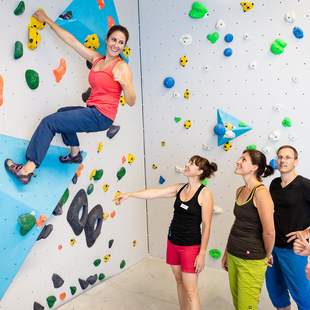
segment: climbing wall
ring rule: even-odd
[[[235,162],[247,146],[265,151],[269,161],[275,157],[275,151],[281,144],[293,144],[300,152],[299,173],[309,177],[309,163],[310,147],[305,141],[306,134],[310,128],[308,116],[309,106],[309,91],[310,7],[309,1],[258,1],[244,10],[238,1],[211,0],[200,2],[207,8],[208,12],[195,6],[191,12],[193,1],[165,1],[140,1],[142,39],[143,86],[147,187],[158,187],[179,182],[186,182],[185,178],[176,171],[174,167],[182,167],[192,155],[199,154],[218,164],[219,169],[215,177],[209,180],[209,187],[213,191],[217,208],[213,218],[209,249],[217,249],[224,250],[230,228],[233,222],[233,211],[234,195],[236,188],[242,184],[242,179],[234,174]],[[153,200],[148,202],[149,243],[151,255],[164,257],[167,232],[173,212],[173,200]],[[220,261],[208,256],[208,266],[220,267]],[[265,183],[271,182],[271,177]]]
[[[136,2],[129,5],[126,1],[96,0],[88,1],[87,6],[83,0],[46,2],[33,0],[26,2],[25,11],[18,5],[19,1],[0,2],[2,17],[0,23],[2,31],[0,69],[0,206],[1,210],[0,221],[0,310],[55,308],[136,263],[147,254],[147,243],[145,202],[138,201],[131,205],[116,206],[112,201],[117,191],[126,191],[145,186],[144,171],[140,77],[138,10]],[[32,13],[39,7],[44,8],[50,17],[84,41],[84,32],[98,33],[99,50],[104,51],[104,36],[110,24],[118,22],[128,27],[131,37],[124,58],[132,68],[137,95],[137,101],[135,107],[129,107],[125,102],[120,103],[118,114],[114,124],[120,126],[119,132],[109,137],[105,132],[79,135],[84,158],[83,165],[61,166],[57,157],[67,152],[59,136],[55,137],[46,159],[29,185],[23,186],[9,177],[3,166],[4,159],[9,157],[21,162],[31,135],[42,118],[63,106],[84,105],[81,95],[88,89],[88,69],[84,60],[58,39],[48,27],[38,31],[41,39],[38,45],[32,44],[32,50],[27,47],[28,32],[27,28]],[[35,70],[39,76],[39,85],[31,84],[32,89],[26,84],[25,73],[28,69]],[[16,40],[23,44],[22,58],[19,46],[14,49]],[[89,22],[89,16],[96,21],[95,25]]]

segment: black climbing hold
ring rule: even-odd
[[[90,284],[86,281],[81,279],[78,279],[80,285],[83,290],[85,290],[89,285]]]
[[[80,189],[75,196],[72,201],[68,210],[67,216],[67,220],[75,234],[76,235],[80,235],[82,232],[85,225],[87,221],[88,215],[88,202],[86,193],[84,189]],[[81,218],[79,218],[79,214],[81,210],[82,208],[82,214]]]
[[[107,137],[111,139],[117,134],[120,129],[120,126],[118,125],[113,125],[107,130],[106,135]]]
[[[58,203],[56,206],[56,207],[53,212],[53,215],[56,216],[62,215],[63,211],[62,206]]]
[[[110,239],[112,240],[109,240],[108,247],[111,248],[114,242],[114,239]]]
[[[51,224],[47,224],[49,225],[45,225],[38,237],[37,240],[38,241],[42,239],[46,239],[50,234],[53,230],[53,225]]]
[[[44,306],[43,306],[37,302],[34,302],[33,306],[33,310],[44,310]]]
[[[75,184],[77,183],[78,177],[76,173],[72,179],[72,183]]]
[[[52,276],[52,280],[53,282],[54,288],[59,288],[64,284],[64,280],[57,274],[54,273]]]
[[[59,18],[64,20],[68,20],[72,19],[73,16],[72,11],[67,11],[67,12],[60,15],[59,14]]]
[[[90,276],[87,278],[87,282],[91,285],[92,285],[96,282],[98,278],[97,274]]]
[[[103,210],[102,206],[98,204],[90,211],[87,220],[86,224],[84,228],[87,246],[92,247],[99,235],[100,235],[103,221]]]
[[[86,63],[88,69],[90,70],[92,67],[92,63],[91,62],[87,60]]]
[[[86,102],[88,99],[91,93],[91,88],[90,87],[83,93],[82,94],[82,98],[83,102]]]

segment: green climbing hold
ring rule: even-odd
[[[283,53],[284,52],[284,48],[288,45],[287,44],[284,40],[280,39],[276,39],[272,44],[270,49],[273,54],[278,55]]]
[[[56,301],[56,297],[52,295],[52,296],[47,297],[46,301],[47,299],[47,303],[50,309],[51,308],[54,306],[54,305]]]
[[[123,269],[126,265],[126,264],[125,260],[122,260],[120,264],[120,268]]]
[[[101,259],[96,259],[93,263],[95,267],[99,266],[101,262]]]
[[[198,19],[203,18],[208,12],[208,10],[203,3],[199,2],[195,2],[192,4],[191,11],[190,10],[189,15],[191,18]]]
[[[93,175],[93,179],[97,181],[101,179],[103,175],[103,171],[101,168],[100,170],[96,170],[96,172],[94,176]]]
[[[126,173],[126,171],[125,167],[121,167],[117,173],[117,179],[120,180],[123,178]]]
[[[98,279],[101,281],[105,279],[105,274],[101,273],[100,272]]]
[[[241,121],[239,121],[238,126],[241,127],[247,127],[247,124],[245,122]]]
[[[282,122],[283,127],[291,127],[292,126],[292,122],[290,118],[287,117],[283,119]]]
[[[14,14],[17,16],[23,14],[25,10],[25,5],[24,1],[20,1],[16,8],[15,7]]]
[[[35,70],[29,69],[27,71],[26,69],[25,75],[26,81],[29,88],[34,90],[35,89],[39,86],[39,77],[38,73]]]
[[[22,57],[23,55],[23,46],[22,42],[18,41],[15,42],[14,53],[14,59],[18,59]]]
[[[175,117],[174,119],[176,123],[180,122],[181,121],[181,117]]]
[[[29,213],[25,213],[27,214],[23,214],[18,217],[18,222],[20,225],[20,232],[22,236],[26,235],[35,225],[36,224],[36,220],[35,216]]]
[[[74,295],[76,293],[77,289],[75,286],[70,286],[70,290],[72,295]]]
[[[258,147],[254,144],[251,144],[247,146],[246,149],[247,150],[256,150],[257,148]]]
[[[209,254],[213,259],[218,260],[221,256],[222,255],[221,250],[217,249],[211,249],[210,251],[209,249]]]
[[[69,197],[69,189],[67,188],[63,194],[59,202],[59,203],[62,207],[67,201]]]
[[[215,44],[219,38],[219,34],[218,32],[214,32],[212,33],[211,33],[207,35],[207,39],[213,44]]]
[[[208,184],[208,180],[209,182],[208,178],[204,178],[206,179],[200,181],[201,184],[205,186],[209,185]]]
[[[87,194],[89,195],[93,192],[94,188],[94,186],[92,183],[88,185],[90,186],[87,187]]]

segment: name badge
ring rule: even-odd
[[[180,206],[182,208],[186,210],[190,207],[182,203]]]

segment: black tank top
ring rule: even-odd
[[[188,185],[186,184],[177,192],[176,199],[174,205],[174,213],[172,221],[169,228],[168,239],[170,241],[174,244],[183,246],[200,245],[201,241],[201,231],[200,226],[202,221],[201,208],[200,204],[198,202],[198,197],[201,191],[205,187],[202,184],[190,200],[185,202],[181,201],[180,196],[181,191]]]
[[[258,211],[253,202],[255,192],[258,187],[263,186],[263,183],[253,188],[248,198],[244,204],[240,205],[236,204],[241,191],[238,194],[235,204],[234,209],[235,221],[230,232],[227,245],[227,251],[231,254],[240,258],[245,259],[262,259],[266,257],[266,254],[262,234],[263,230]]]

